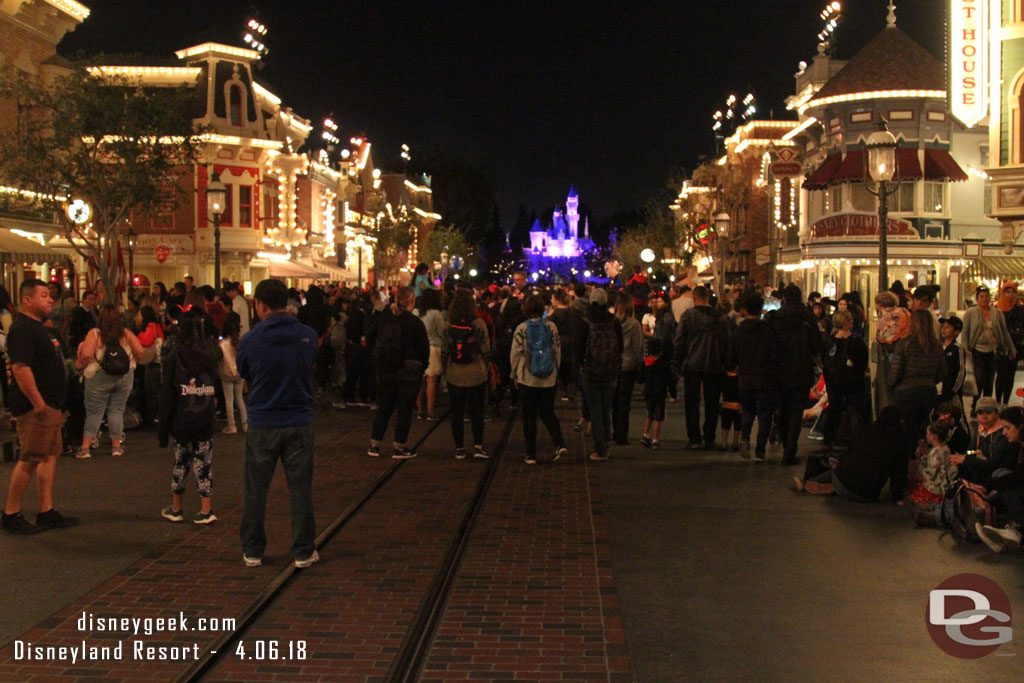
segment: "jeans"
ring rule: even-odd
[[[239,412],[239,421],[242,426],[247,425],[247,415],[246,408],[243,396],[243,380],[239,379],[222,379],[223,388],[225,396],[225,411],[229,427],[235,427],[235,422],[234,409],[236,404]]]
[[[781,390],[778,420],[780,436],[784,445],[783,461],[791,460],[796,457],[800,432],[802,427],[802,418],[804,406],[808,399],[810,387],[785,387]]]
[[[474,386],[465,387],[448,384],[448,390],[451,401],[451,431],[456,448],[464,448],[464,416],[467,406],[475,445],[483,445],[484,427],[485,393],[487,382]]]
[[[244,555],[253,558],[262,558],[266,546],[265,517],[268,491],[279,458],[282,464],[291,499],[292,553],[298,559],[308,558],[314,550],[316,529],[314,516],[312,493],[313,469],[313,430],[311,424],[297,427],[269,428],[250,427],[246,435],[243,506],[240,533]]]
[[[123,419],[126,404],[134,382],[134,369],[123,375],[109,375],[102,368],[98,368],[94,376],[85,380],[85,401],[86,416],[84,430],[85,437],[94,439],[98,433],[105,412],[106,413],[108,431],[112,440],[121,441],[124,437]]]
[[[691,444],[703,442],[708,443],[715,443],[720,406],[719,398],[724,374],[700,372],[684,371],[684,394],[687,434],[689,440]],[[703,439],[701,438],[700,415],[700,402],[703,394],[705,416],[703,428]]]
[[[995,397],[997,402],[1004,406],[1008,405],[1011,397],[1017,366],[1017,360],[1000,354],[996,356],[995,363],[996,369],[995,392]]]
[[[395,444],[404,446],[411,428],[413,412],[423,379],[424,364],[413,361],[406,361],[404,366],[398,372],[389,372],[381,371],[378,378],[378,393],[377,400],[378,406],[372,426],[371,441],[378,443],[383,439],[392,413],[397,413],[393,440]]]
[[[753,424],[756,418],[758,426],[758,431],[755,449],[755,453],[762,454],[766,453],[767,444],[771,430],[771,423],[778,401],[778,396],[774,388],[740,387],[740,397],[742,408],[741,437],[743,441],[749,442]]]
[[[565,444],[558,419],[554,411],[554,405],[556,386],[546,387],[534,387],[520,384],[518,388],[522,415],[523,430],[525,441],[526,456],[532,456],[536,455],[537,427],[537,417],[543,422],[553,441],[556,449],[563,447]]]
[[[595,452],[602,457],[606,456],[608,452],[608,446],[611,408],[615,392],[615,382],[593,382],[584,373],[583,382],[584,399],[588,408],[592,429]]]
[[[972,350],[971,354],[979,396],[992,396],[993,392],[993,384],[995,373],[995,353],[991,352],[987,353]],[[976,404],[977,397],[973,400]]]
[[[628,369],[619,373],[612,410],[613,438],[616,443],[624,444],[628,442],[629,432],[629,420],[632,396],[638,373],[638,368]]]

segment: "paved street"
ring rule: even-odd
[[[915,528],[908,511],[884,504],[862,506],[795,493],[787,488],[792,467],[743,461],[731,453],[688,453],[672,448],[681,443],[681,406],[671,406],[662,451],[615,447],[608,463],[585,462],[586,442],[572,437],[570,457],[553,465],[524,466],[520,425],[516,422],[474,527],[424,663],[424,680],[573,678],[646,681],[784,679],[1019,680],[1020,638],[978,662],[945,656],[929,639],[923,622],[928,591],[944,579],[961,572],[979,572],[999,582],[1019,610],[1024,603],[1024,560],[997,556],[981,546],[957,546],[947,533]],[[0,610],[0,680],[102,676],[105,680],[172,679],[184,664],[138,661],[69,663],[12,661],[14,638],[45,645],[142,641],[148,646],[207,645],[221,633],[103,634],[77,629],[81,614],[134,616],[238,617],[288,563],[287,495],[279,478],[272,492],[267,565],[257,570],[243,568],[237,539],[242,436],[216,436],[215,507],[221,520],[208,527],[169,524],[157,515],[167,498],[170,452],[156,449],[154,434],[131,432],[125,458],[114,460],[102,446],[91,461],[61,460],[57,508],[83,517],[79,528],[29,537],[2,536],[0,562],[8,589]],[[281,662],[222,659],[206,680],[382,680],[487,463],[452,460],[448,424],[443,422],[422,447],[322,549],[322,563],[292,579],[281,598],[260,615],[243,641],[305,642],[306,660]],[[317,414],[317,521],[323,529],[393,463],[361,456],[371,413],[356,410]],[[495,450],[504,419],[488,423],[488,447]],[[571,433],[571,411],[559,403],[566,435]],[[413,441],[425,435],[430,423],[416,422]],[[197,506],[192,490],[186,496],[187,513]],[[634,409],[634,434],[643,415]]]

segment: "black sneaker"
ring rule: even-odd
[[[368,448],[366,452],[367,456],[371,457],[375,457],[375,458],[380,456],[380,452],[379,445],[375,445],[371,444]]]
[[[36,526],[40,531],[50,529],[65,528],[77,525],[79,522],[78,518],[72,517],[67,517],[62,515],[54,509],[49,510],[49,511],[37,514],[36,522]]]
[[[698,451],[703,449],[702,443],[697,441],[690,441],[688,445],[688,450],[694,451]]]
[[[790,457],[784,457],[782,461],[782,466],[793,466],[798,464],[801,462],[801,458],[797,456],[792,456]]]
[[[650,447],[653,450],[659,450],[660,446],[660,445],[659,441],[652,441]]]
[[[482,446],[478,445],[474,445],[474,450],[473,457],[476,459],[488,459],[489,455]]]
[[[27,521],[20,512],[12,514],[3,513],[2,520],[2,528],[9,533],[19,535],[25,535],[38,533],[43,530]]]
[[[455,453],[455,459],[462,460],[466,458],[466,453],[465,449],[460,447],[461,448],[456,448]]]
[[[556,449],[552,462],[559,460],[563,456],[567,455],[568,451],[566,447],[563,446]]]
[[[392,455],[392,459],[403,460],[411,459],[416,457],[417,453],[406,447],[395,447]]]
[[[171,504],[161,510],[161,516],[174,523],[179,523],[184,521],[184,516],[182,510],[175,510]]]
[[[641,446],[647,448],[651,448],[652,440],[647,436],[642,436],[640,443]]]
[[[755,456],[756,460],[761,461],[765,461],[766,459],[766,453],[763,451],[757,451],[756,453],[755,451]]]

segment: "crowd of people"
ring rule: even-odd
[[[766,461],[771,444],[780,445],[782,465],[806,464],[793,483],[799,491],[877,502],[886,486],[895,504],[914,503],[920,524],[949,524],[949,491],[962,484],[978,495],[969,532],[997,551],[1019,546],[1024,513],[1024,467],[1019,439],[1024,410],[1008,406],[1024,341],[1024,307],[1018,304],[1016,282],[1003,283],[995,302],[983,286],[963,317],[939,312],[936,288],[925,284],[908,293],[899,282],[875,297],[870,312],[856,291],[833,299],[789,285],[780,289],[743,286],[716,293],[700,283],[652,286],[638,267],[625,287],[530,282],[524,272],[516,272],[509,287],[433,281],[423,266],[408,285],[387,290],[314,285],[301,292],[266,280],[251,303],[236,283],[197,287],[188,279],[167,290],[160,282],[122,311],[87,291],[75,306],[51,282],[19,292],[19,306],[34,323],[25,339],[51,335],[61,371],[69,374],[68,399],[25,388],[4,392],[34,407],[42,404],[68,412],[64,443],[78,458],[89,459],[104,418],[113,456],[125,454],[125,420],[157,426],[160,443],[176,440],[171,504],[161,512],[170,521],[181,521],[185,474],[194,471],[203,503],[195,523],[213,522],[210,475],[214,416],[226,418],[225,434],[247,433],[247,452],[311,452],[312,404],[328,409],[375,409],[366,455],[379,458],[393,414],[391,458],[410,459],[417,455],[408,437],[414,419],[437,420],[439,393],[448,393],[455,458],[486,459],[485,424],[506,399],[521,409],[525,464],[558,460],[567,454],[567,439],[555,407],[560,399],[574,408],[571,433],[591,439],[590,461],[607,461],[615,447],[632,443],[658,450],[668,402],[682,399],[687,450],[736,452],[740,458]],[[294,357],[299,371],[308,364],[308,408],[304,383],[291,393],[271,388],[282,369],[255,374],[253,352],[264,358],[305,332],[313,345]],[[265,489],[268,461],[254,456],[246,471],[245,558],[256,564],[263,550],[262,513],[266,499],[247,491]],[[18,487],[28,482],[21,472],[12,478],[3,524],[8,531],[44,526],[47,510],[35,526],[20,517]],[[16,387],[22,387],[28,350],[8,340]],[[646,412],[642,428],[629,423],[636,390],[641,389]],[[56,417],[40,408],[24,429],[44,432]],[[315,556],[306,536],[296,536],[296,560]],[[821,446],[809,451],[800,436],[809,421]],[[280,434],[252,436],[252,429],[287,431],[288,446]],[[538,420],[551,442],[539,449]],[[304,462],[295,466],[297,482],[306,477]]]

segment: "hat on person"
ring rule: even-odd
[[[999,412],[999,404],[993,397],[987,396],[979,399],[978,400],[975,405],[975,412]]]
[[[954,315],[949,315],[948,317],[940,318],[939,321],[940,324],[948,324],[952,326],[958,333],[962,332],[963,328],[963,322],[958,316]]]
[[[984,285],[981,285],[976,288],[975,296],[983,292],[986,293],[990,293],[990,290],[988,286]]]
[[[589,296],[589,300],[591,304],[602,305],[607,305],[608,300],[606,291],[599,287],[595,287],[591,292]]]

